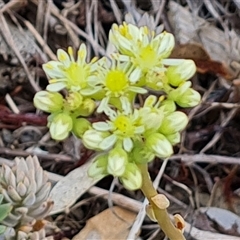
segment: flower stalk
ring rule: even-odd
[[[165,234],[170,240],[185,240],[185,238],[181,230],[182,229],[179,229],[175,226],[174,225],[166,209],[160,209],[156,204],[153,199],[153,198],[157,196],[158,194],[155,188],[154,187],[149,175],[148,168],[147,164],[139,164],[138,166],[141,172],[142,176],[143,183],[142,184],[141,190],[145,196],[148,200],[151,206],[154,213],[154,215],[158,223],[162,230]]]

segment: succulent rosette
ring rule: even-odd
[[[2,232],[4,239],[25,239],[19,236],[30,236],[35,231],[34,236],[40,234],[41,237],[44,233],[38,233],[34,230],[34,226],[37,221],[40,221],[46,217],[50,211],[53,205],[52,201],[48,199],[49,194],[51,187],[45,172],[44,172],[39,163],[37,157],[28,157],[26,160],[22,158],[15,158],[15,165],[11,168],[5,165],[4,164],[0,171],[0,193],[2,204],[5,204],[5,217],[0,219],[0,227],[5,226],[4,232]],[[0,205],[0,208],[4,205]]]

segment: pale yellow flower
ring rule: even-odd
[[[86,62],[87,53],[85,44],[81,44],[81,45],[77,53],[77,60],[75,61],[73,53],[73,50],[70,46],[68,49],[68,53],[61,49],[57,50],[57,56],[59,61],[50,61],[43,65],[43,69],[49,78],[49,85],[47,86],[47,90],[52,91],[57,91],[61,90],[65,88],[72,91],[80,91],[88,87],[88,81],[91,77],[94,71],[94,62],[96,62],[96,57],[89,63]]]
[[[114,24],[109,34],[109,38],[120,54],[118,57],[120,60],[125,61],[132,62],[135,68],[135,71],[141,74],[145,74],[149,72],[159,72],[163,71],[165,65],[175,65],[179,63],[172,59],[168,59],[167,63],[164,59],[168,58],[175,44],[173,35],[170,33],[164,32],[157,35],[152,31],[145,26],[139,28],[131,24],[123,23],[124,24],[119,26]]]
[[[104,95],[101,100],[100,104],[97,110],[99,112],[107,112],[109,108],[109,103],[116,102],[116,104],[120,105],[122,110],[129,112],[131,109],[130,102],[133,97],[138,93],[142,94],[147,93],[146,89],[136,86],[136,85],[139,80],[140,76],[137,72],[133,70],[133,68],[130,63],[125,62],[123,63],[114,60],[108,61],[105,57],[99,61],[97,69],[97,74],[91,78],[90,83],[93,89],[98,89],[97,91],[102,93]],[[93,93],[87,90],[87,89],[83,91],[87,96]]]
[[[116,112],[112,110],[109,114],[110,119],[104,122],[97,122],[92,124],[93,129],[86,131],[83,137],[83,143],[87,143],[86,147],[93,146],[97,149],[107,150],[113,148],[118,142],[126,152],[130,152],[132,149],[134,144],[134,140],[141,138],[141,135],[144,131],[144,127],[139,124],[139,117],[137,109],[133,114],[127,114],[123,112]],[[104,134],[108,136],[104,138]],[[99,138],[99,141],[95,140]],[[93,144],[94,141],[94,146]]]

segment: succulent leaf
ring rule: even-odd
[[[12,209],[12,205],[9,203],[5,203],[7,204],[1,204],[0,207],[0,221],[1,221],[6,218],[11,211]]]
[[[0,225],[0,235],[4,233],[6,229],[6,226],[2,225]]]

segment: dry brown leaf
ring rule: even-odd
[[[89,177],[87,173],[89,166],[91,165],[95,158],[94,157],[80,167],[75,169],[68,174],[56,183],[56,184],[53,188],[50,193],[50,199],[54,200],[54,205],[52,210],[50,213],[50,215],[54,214],[59,213],[71,207],[77,200],[80,196],[86,192],[89,188],[97,183],[100,179],[94,179]]]
[[[230,69],[223,63],[218,61],[212,60],[206,50],[200,44],[196,43],[189,43],[185,44],[177,45],[174,49],[170,57],[175,58],[177,58],[192,59],[195,63],[197,67],[197,71],[202,74],[207,73],[211,73],[222,76],[224,78],[228,80],[230,80],[234,79],[234,75]]]
[[[120,240],[127,239],[128,234],[130,227],[132,224],[136,216],[136,213],[134,213],[125,209],[118,207],[115,206],[104,211],[88,220],[87,224],[86,225],[83,230],[78,233],[73,239],[74,240],[84,239],[93,240],[97,239],[100,240],[109,240],[116,239]]]
[[[206,50],[210,57],[212,61],[220,61],[224,64],[223,68],[231,66],[232,62],[240,62],[240,39],[238,34],[232,30],[228,32],[228,34],[210,23],[206,20],[193,14],[187,7],[183,7],[175,1],[170,1],[169,4],[168,18],[171,25],[173,27],[173,31],[177,41],[181,44],[192,43],[200,43]],[[213,64],[214,66],[210,67],[212,71],[216,68],[219,68],[219,64]],[[206,69],[206,66],[201,66],[205,63],[198,63],[201,67]],[[221,74],[225,74],[226,72],[221,70]],[[226,78],[232,80],[230,75]]]

